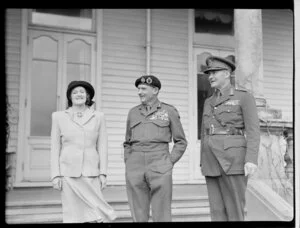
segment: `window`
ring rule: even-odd
[[[234,10],[232,9],[195,9],[195,32],[198,33],[223,34],[224,35],[233,35],[233,28]]]
[[[93,17],[93,9],[33,9],[31,12],[30,23],[32,24],[46,26],[66,28],[90,31],[94,30]]]

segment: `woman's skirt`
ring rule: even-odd
[[[72,223],[95,222],[109,222],[115,220],[117,216],[115,212],[111,206],[106,202],[103,196],[101,189],[100,178],[98,177],[84,177],[82,176],[77,178],[71,177],[62,177],[62,198],[63,220],[64,223]]]

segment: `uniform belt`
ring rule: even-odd
[[[149,143],[135,143],[131,145],[131,148],[132,152],[148,152],[165,151],[169,151],[169,144],[164,142],[165,143],[151,143],[147,142]]]
[[[211,127],[207,129],[205,129],[206,136],[207,135],[244,135],[244,133],[243,129],[233,128],[216,128],[212,126],[213,127]]]

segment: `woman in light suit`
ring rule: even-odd
[[[107,137],[104,114],[91,108],[93,103],[92,99],[95,93],[91,84],[85,81],[72,81],[68,86],[67,92],[68,106],[67,110],[54,112],[52,116],[51,145],[51,177],[54,188],[61,191],[63,214],[63,223],[70,223],[95,222],[109,222],[115,219],[116,215],[114,209],[103,199],[102,189],[106,186],[107,164]]]

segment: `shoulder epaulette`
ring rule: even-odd
[[[176,110],[177,111],[176,107],[170,104],[163,102],[160,103],[168,106]]]

